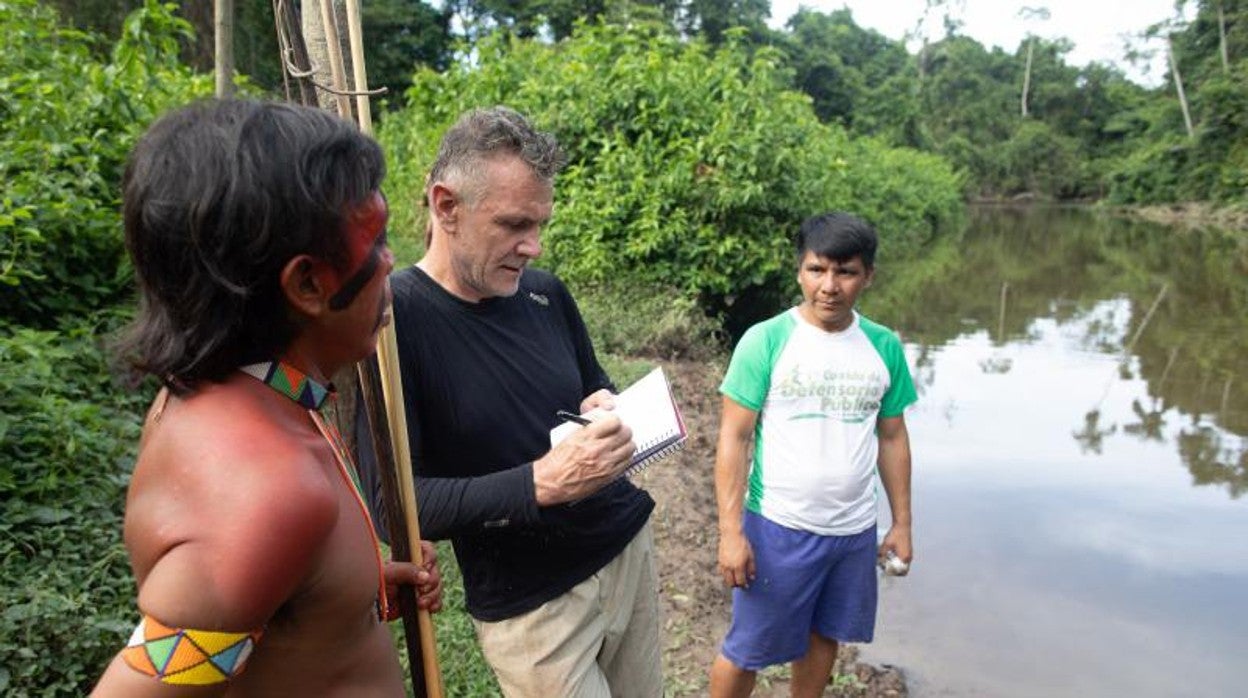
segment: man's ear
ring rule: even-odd
[[[328,266],[324,263],[308,255],[298,255],[287,262],[280,274],[280,284],[286,301],[295,310],[302,314],[314,317],[328,311],[330,291],[326,283]]]
[[[864,285],[864,289],[870,287],[873,281],[875,273],[875,268],[872,266],[866,270],[866,276]]]
[[[459,199],[457,193],[442,182],[437,182],[430,188],[429,197],[430,207],[432,214],[437,220],[442,230],[453,233],[457,220],[457,214],[462,203]]]

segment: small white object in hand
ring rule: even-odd
[[[890,550],[886,554],[885,560],[880,564],[885,574],[891,576],[900,576],[905,575],[908,571],[909,565],[898,557],[894,552]]]

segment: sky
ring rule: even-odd
[[[1124,34],[1141,34],[1146,27],[1174,15],[1174,0],[974,0],[954,1],[955,15],[964,22],[959,33],[974,38],[987,47],[997,46],[1012,53],[1029,31],[1045,38],[1066,37],[1074,43],[1074,48],[1066,57],[1068,64],[1082,66],[1094,60],[1117,64],[1132,79],[1151,86],[1158,85],[1165,73],[1165,55],[1159,50],[1146,72],[1143,66],[1134,67],[1126,63]],[[848,6],[857,25],[873,29],[890,38],[901,39],[907,31],[913,30],[926,4],[924,0],[772,0],[770,25],[781,28],[801,4],[813,10],[829,12]],[[1048,20],[1025,20],[1018,15],[1021,7],[1046,7],[1051,14]],[[944,32],[938,14],[929,21],[937,32]]]

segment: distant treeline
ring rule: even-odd
[[[1065,62],[1072,43],[1028,35],[1013,52],[991,49],[960,33],[956,1],[929,0],[926,15],[914,18],[916,30],[941,23],[944,36],[910,53],[904,43],[856,25],[848,9],[825,13],[801,9],[781,31],[767,27],[768,0],[638,0],[631,2],[544,0],[448,0],[437,4],[415,0],[369,0],[363,4],[370,77],[391,90],[391,106],[398,107],[416,66],[443,72],[495,29],[517,37],[551,44],[571,37],[580,22],[631,23],[643,17],[663,24],[685,40],[701,38],[714,47],[732,39],[751,49],[766,46],[780,50],[791,86],[809,95],[819,119],[887,142],[943,155],[962,173],[967,197],[1101,199],[1127,204],[1204,201],[1230,205],[1248,200],[1248,0],[1180,0],[1177,7],[1192,21],[1173,20],[1154,25],[1130,40],[1136,57],[1174,55],[1158,87],[1149,89],[1130,82],[1118,68],[1101,64],[1074,66]],[[259,85],[274,88],[280,84],[269,2],[238,4],[238,66]],[[114,32],[125,12],[141,4],[140,0],[53,0],[80,25]],[[211,66],[211,0],[180,0],[181,13],[197,26],[198,39],[185,44],[184,59],[203,71]],[[1040,33],[1048,13],[1042,1],[1024,10],[1019,20]]]

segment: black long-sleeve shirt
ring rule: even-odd
[[[597,360],[576,304],[562,283],[543,270],[525,270],[517,294],[471,303],[449,294],[419,268],[411,267],[392,275],[396,331],[422,536],[433,540],[451,537],[464,580],[468,611],[478,619],[492,621],[516,616],[564,593],[612,561],[643,526],[655,504],[648,494],[623,478],[577,503],[540,508],[536,505],[531,462],[549,451],[549,432],[558,422],[556,410],[578,411],[582,398],[611,384]],[[372,449],[361,445],[359,460],[365,488],[372,493],[374,514],[381,514],[378,479]],[[365,420],[357,419],[357,444],[371,444]]]

